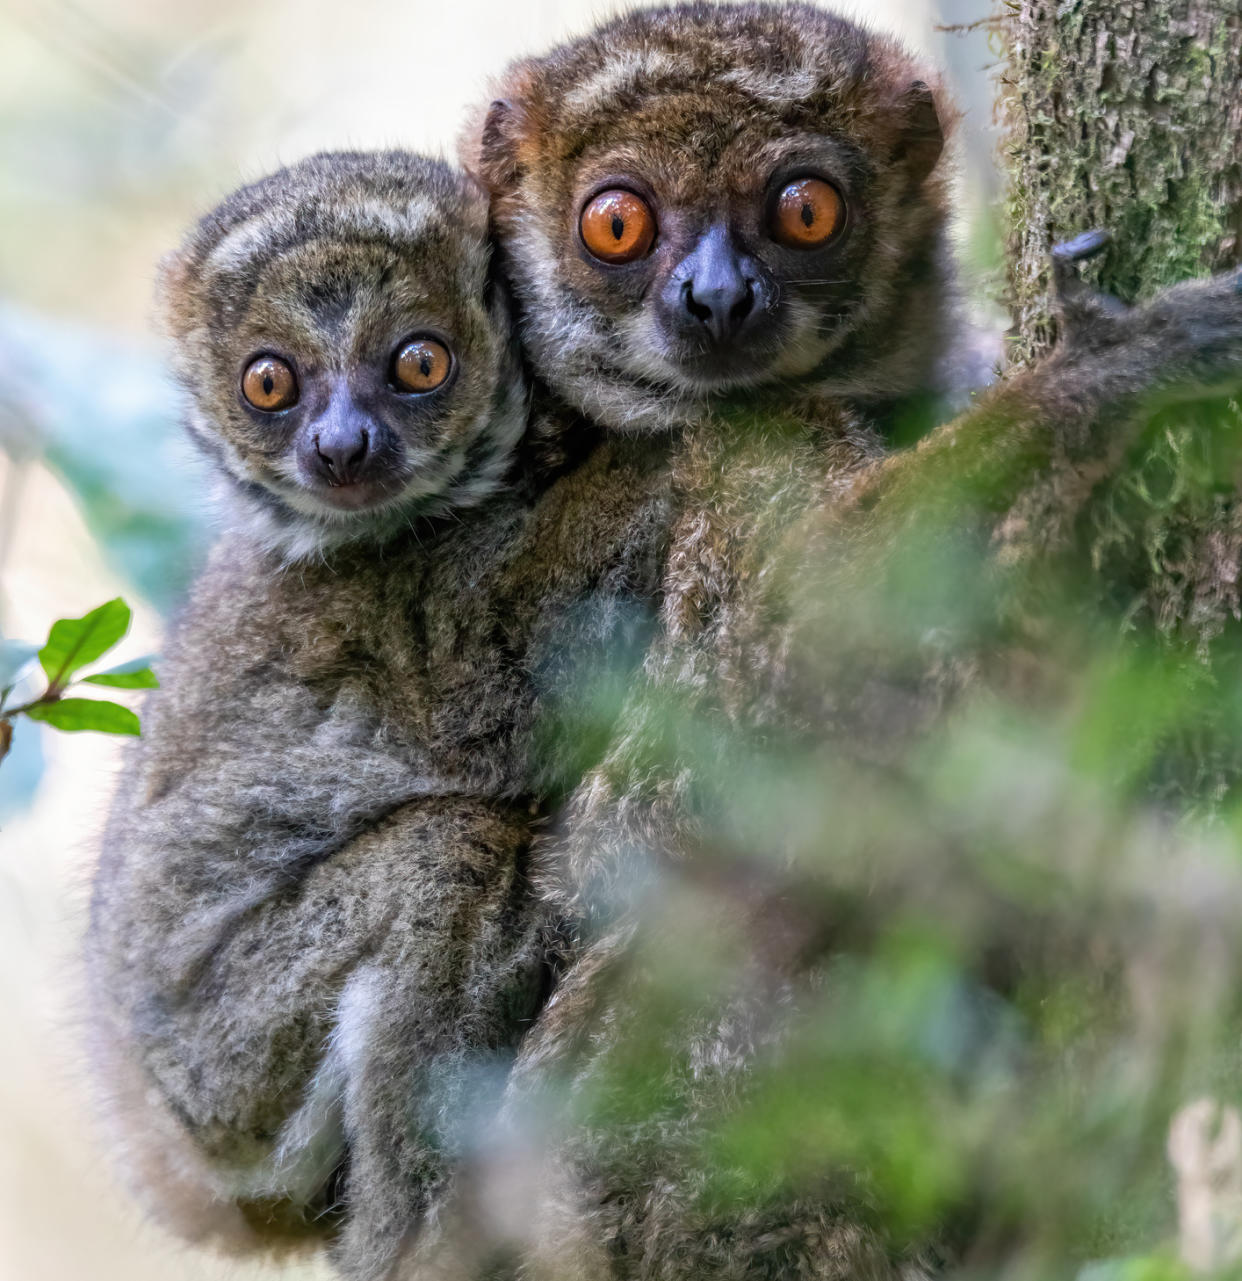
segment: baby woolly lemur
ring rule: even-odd
[[[225,479],[224,530],[175,630],[107,828],[88,936],[94,1048],[108,1113],[138,1189],[160,1217],[182,1232],[244,1247],[308,1229],[333,1233],[336,1262],[350,1277],[380,1277],[484,1119],[508,1051],[534,1012],[541,991],[540,920],[523,881],[535,802],[564,763],[535,750],[535,725],[563,699],[584,696],[590,667],[619,657],[655,584],[666,501],[648,449],[605,445],[567,471],[556,439],[565,427],[590,440],[581,423],[529,412],[502,291],[489,279],[486,200],[469,180],[438,162],[395,153],[319,155],[236,192],[197,225],[163,269],[162,297],[191,431]]]

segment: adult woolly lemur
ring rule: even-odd
[[[317,156],[240,190],[200,222],[164,269],[163,295],[192,432],[226,479],[225,529],[180,621],[110,820],[94,889],[89,940],[95,1050],[119,1140],[146,1201],[176,1229],[244,1246],[308,1228],[336,1231],[335,1258],[350,1277],[380,1277],[447,1177],[453,1155],[475,1142],[506,1055],[535,1008],[544,974],[524,871],[534,804],[563,762],[534,750],[534,725],[581,684],[578,673],[619,655],[654,584],[666,511],[657,449],[604,445],[568,474],[557,474],[562,427],[590,442],[582,424],[528,413],[502,292],[489,283],[486,199],[466,178],[435,162],[393,152]]]
[[[672,465],[676,508],[664,584],[660,635],[606,761],[575,796],[561,838],[543,854],[542,892],[582,924],[582,950],[522,1050],[508,1105],[516,1123],[551,1080],[574,1096],[608,1088],[610,1065],[642,1029],[641,980],[630,963],[627,867],[667,856],[711,889],[710,858],[689,859],[700,839],[691,753],[670,752],[664,708],[674,702],[695,723],[832,738],[859,732],[878,750],[935,712],[954,680],[914,678],[894,699],[846,622],[796,608],[808,574],[830,606],[936,526],[918,516],[959,502],[955,532],[982,545],[1037,481],[1055,471],[1075,475],[1083,492],[1120,456],[1127,426],[1149,396],[1182,383],[1242,380],[1242,295],[1234,278],[1183,286],[1129,313],[1066,297],[1067,341],[1049,361],[1008,381],[916,449],[886,456],[885,434],[903,398],[938,385],[951,295],[942,248],[947,192],[938,165],[944,112],[930,76],[893,43],[807,5],[682,6],[627,15],[545,56],[514,64],[465,140],[465,162],[490,187],[495,231],[521,311],[521,333],[537,375],[557,394],[619,434],[681,430]],[[816,950],[816,923],[787,925],[778,900],[765,912],[762,874],[743,911],[726,876],[721,914],[752,929],[756,958],[742,991],[697,1014],[669,1052],[662,1110],[629,1130],[573,1131],[536,1180],[525,1275],[564,1277],[835,1277],[881,1275],[898,1266],[835,1195],[784,1195],[714,1215],[696,1156],[708,1127],[736,1105],[751,1057],[778,1044]],[[836,642],[854,646],[833,675]]]

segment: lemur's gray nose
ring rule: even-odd
[[[317,419],[308,425],[303,447],[303,464],[322,480],[332,485],[349,485],[361,479],[377,443],[376,425],[370,416],[358,406],[346,388],[335,388],[329,403]]]
[[[703,326],[717,345],[726,342],[737,333],[762,302],[763,284],[761,277],[736,250],[726,228],[715,225],[702,236],[686,260],[680,286],[680,303],[684,316],[691,327]]]
[[[321,473],[325,479],[334,484],[349,484],[356,480],[369,453],[370,435],[367,429],[355,424],[334,424],[315,434],[314,440]]]

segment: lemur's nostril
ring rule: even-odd
[[[753,281],[739,281],[718,285],[710,285],[696,297],[693,280],[689,280],[682,286],[682,301],[687,312],[707,329],[718,342],[732,337],[743,324],[754,308],[756,295]]]
[[[695,319],[705,324],[710,324],[712,317],[712,313],[710,308],[698,302],[694,297],[692,282],[688,280],[684,284],[682,290],[683,302],[686,309]]]
[[[731,310],[730,315],[733,328],[737,328],[743,322],[753,309],[755,300],[754,282],[747,280],[746,285],[746,291],[744,297],[737,302]]]
[[[315,449],[328,481],[338,484],[348,484],[356,478],[369,452],[369,434],[366,429],[359,429],[355,434],[331,434],[326,441],[320,434],[314,437]]]
[[[350,457],[347,461],[348,466],[352,469],[358,468],[366,457],[369,446],[369,434],[364,428],[360,435],[360,441],[357,449]]]

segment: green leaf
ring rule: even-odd
[[[82,678],[82,682],[102,686],[126,689],[146,689],[159,687],[159,680],[150,665],[150,657],[143,657]]]
[[[77,619],[61,619],[53,624],[46,643],[39,652],[39,660],[51,684],[63,684],[71,674],[99,658],[116,644],[127,632],[131,617],[131,610],[124,600],[118,597]]]
[[[25,712],[31,719],[47,724],[63,731],[76,731],[89,730],[112,734],[137,735],[141,732],[139,719],[133,711],[119,704],[103,700],[76,698],[67,698],[48,703],[35,704]]]
[[[27,663],[36,655],[38,647],[24,642],[7,640],[0,642],[0,689],[7,688],[14,683]]]

